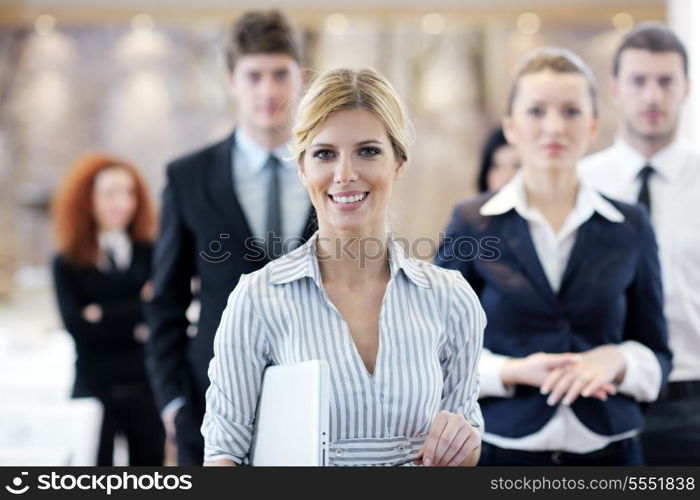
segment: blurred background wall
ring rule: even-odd
[[[622,34],[638,20],[667,18],[667,3],[659,0],[615,1],[575,0],[551,2],[504,0],[319,1],[255,2],[212,0],[124,0],[117,2],[90,0],[38,0],[9,4],[4,0],[0,9],[0,137],[1,220],[0,287],[7,293],[18,270],[44,265],[52,250],[46,209],[58,180],[74,159],[86,150],[103,149],[128,158],[142,169],[155,195],[160,194],[166,160],[225,135],[233,125],[232,109],[223,86],[222,38],[231,21],[249,7],[281,6],[304,32],[308,67],[321,71],[339,66],[372,67],[387,75],[409,103],[416,129],[409,172],[398,188],[393,214],[395,231],[412,239],[422,236],[437,237],[455,200],[473,194],[479,148],[487,130],[500,119],[512,68],[521,54],[539,45],[564,45],[579,53],[592,65],[601,81],[604,125],[595,149],[609,144],[616,122],[605,90],[611,52]]]

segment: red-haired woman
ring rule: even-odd
[[[98,465],[111,465],[115,433],[123,433],[128,441],[130,465],[163,465],[164,433],[149,385],[144,359],[142,301],[147,292],[152,250],[151,244],[155,219],[147,188],[137,170],[126,161],[101,154],[91,154],[82,158],[69,172],[54,201],[53,208],[54,229],[59,251],[52,264],[58,304],[66,329],[74,338],[77,355],[73,397],[98,397],[105,409],[97,461]]]

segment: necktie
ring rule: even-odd
[[[638,196],[638,202],[643,205],[644,205],[650,215],[651,213],[651,203],[649,187],[649,180],[652,175],[655,171],[653,167],[646,165],[639,172],[638,176],[641,180],[641,185]]]
[[[109,249],[108,248],[105,252],[106,258],[106,262],[107,266],[106,270],[109,272],[115,272],[118,270],[114,256],[113,250]]]
[[[281,166],[280,162],[274,155],[270,155],[265,167],[269,170],[269,179],[267,195],[266,232],[265,236],[268,258],[273,259],[279,255],[275,252],[274,237],[282,239],[282,220],[281,207],[280,172]],[[281,240],[278,248],[281,248]]]

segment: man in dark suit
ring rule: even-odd
[[[153,298],[146,309],[152,333],[149,345],[151,374],[166,431],[177,440],[179,465],[202,465],[204,441],[199,430],[205,410],[205,392],[209,385],[207,370],[213,354],[213,339],[228,297],[241,275],[263,267],[269,260],[307,239],[312,233],[312,214],[307,192],[298,180],[295,165],[289,162],[287,144],[291,137],[292,110],[301,92],[303,76],[298,38],[285,17],[277,11],[245,13],[233,26],[226,54],[228,68],[227,85],[237,107],[237,127],[229,138],[171,162],[167,168],[167,184],[163,194],[160,235],[154,253]],[[185,315],[193,299],[193,277],[199,278],[200,315],[196,328]]]

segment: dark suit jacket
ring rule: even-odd
[[[74,338],[77,356],[76,363],[76,376],[73,393],[75,397],[89,396],[108,397],[120,386],[149,385],[145,362],[144,345],[134,338],[134,327],[143,322],[142,305],[140,291],[149,276],[152,256],[151,246],[134,244],[130,269],[123,271],[103,272],[93,266],[78,267],[68,262],[60,255],[54,257],[52,267],[58,306],[66,329]],[[89,323],[82,318],[82,309],[90,303],[98,303],[104,313],[99,323]]]
[[[160,408],[179,396],[184,396],[201,420],[204,413],[205,392],[209,385],[207,370],[213,354],[213,339],[229,295],[239,280],[240,275],[262,268],[268,261],[247,242],[252,236],[248,223],[235,194],[232,176],[232,147],[234,138],[233,134],[225,140],[175,160],[167,166],[167,182],[162,199],[160,234],[155,247],[153,266],[154,295],[146,310],[151,330],[149,346],[152,376]],[[199,276],[201,310],[195,336],[190,337],[187,332],[189,325],[185,313],[192,300],[191,279]],[[310,211],[307,228],[301,237],[304,241],[313,234],[313,211]]]
[[[612,222],[596,213],[579,228],[574,246],[558,294],[552,290],[537,256],[526,221],[513,210],[499,216],[482,216],[478,211],[492,195],[488,194],[457,204],[436,258],[437,265],[460,270],[479,295],[488,319],[483,345],[496,353],[521,358],[536,352],[582,352],[603,344],[616,344],[632,338],[653,350],[661,367],[664,383],[671,368],[671,355],[668,345],[656,241],[648,217],[640,207],[609,200],[626,217],[622,223]],[[487,429],[496,434],[509,437],[522,437],[537,431],[547,423],[557,408],[546,405],[546,398],[535,387],[517,386],[514,398],[485,398],[480,401]],[[637,401],[619,393],[604,402],[591,398],[578,398],[571,407],[576,415],[588,428],[601,435],[612,435],[643,426],[643,416]]]

